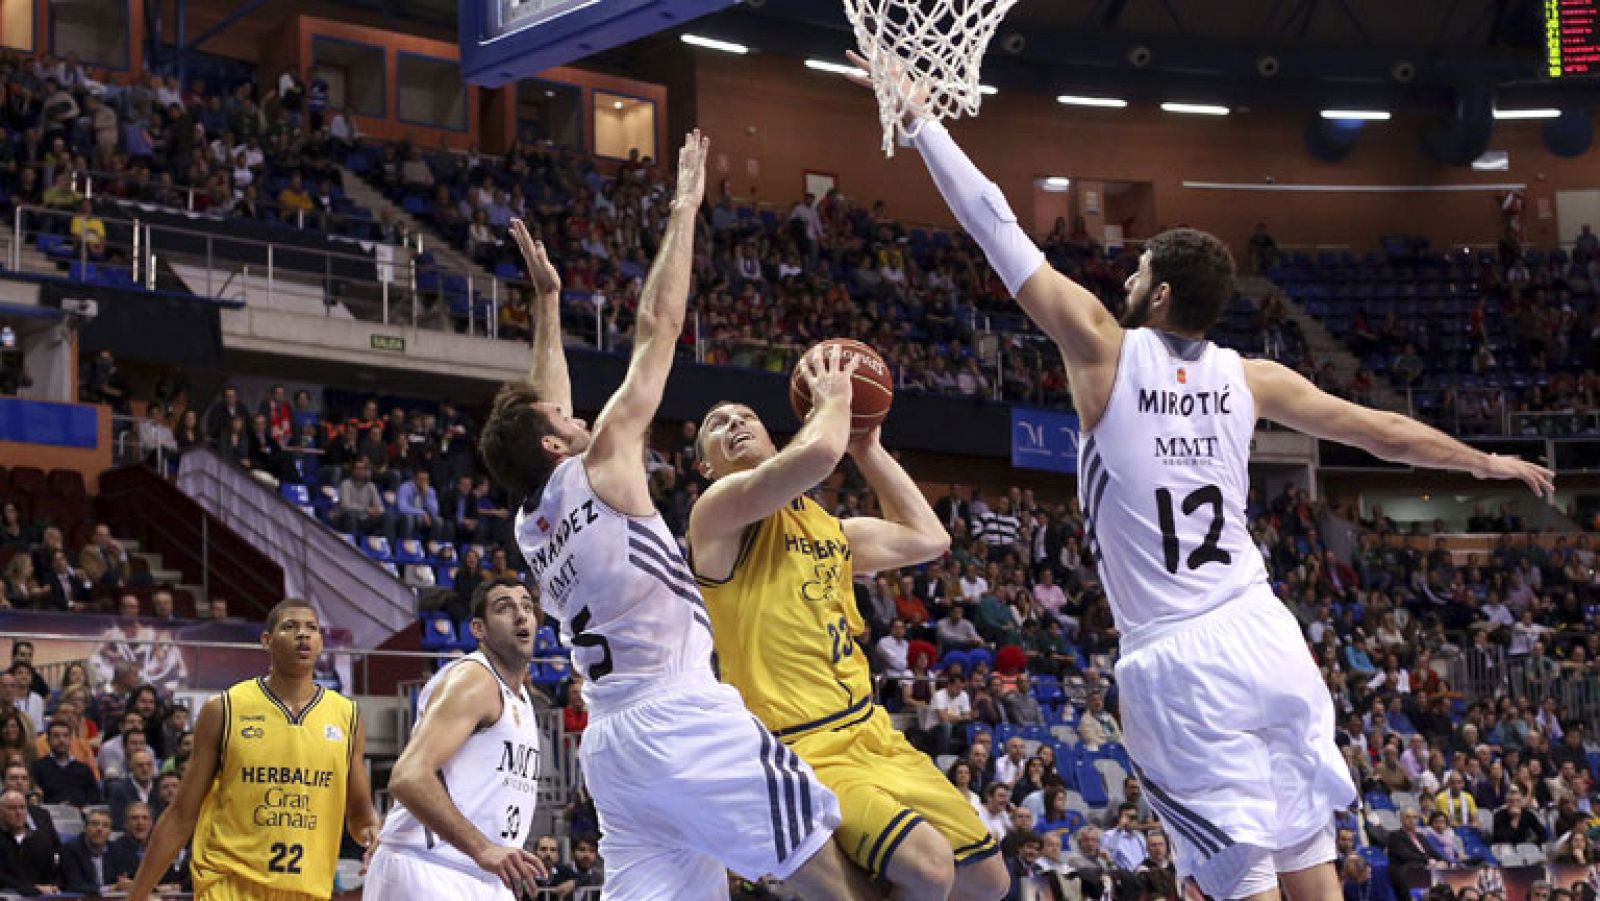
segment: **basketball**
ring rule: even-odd
[[[892,406],[894,393],[893,376],[883,358],[870,346],[852,339],[834,338],[821,342],[804,352],[809,354],[821,347],[836,345],[840,348],[841,358],[858,357],[860,361],[853,377],[852,413],[851,434],[857,436],[864,435],[883,421]],[[812,403],[808,385],[801,376],[798,364],[791,375],[789,394],[791,406],[799,419],[804,421],[811,411]]]

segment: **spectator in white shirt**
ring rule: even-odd
[[[1412,734],[1407,749],[1401,756],[1401,763],[1407,774],[1415,783],[1427,769],[1429,755],[1426,738],[1420,734]]]
[[[965,565],[959,584],[964,602],[970,604],[977,604],[989,588],[989,583],[979,572],[975,563],[970,562]]]
[[[954,752],[964,743],[966,727],[973,719],[970,699],[965,690],[965,678],[958,673],[952,672],[946,676],[946,684],[935,692],[928,708],[934,720],[930,728],[935,748],[935,756]]]
[[[1017,736],[1013,736],[1006,741],[1006,753],[995,762],[995,780],[1012,787],[1025,771],[1027,760],[1023,739]]]
[[[1119,806],[1117,826],[1105,834],[1101,845],[1119,870],[1135,871],[1148,855],[1145,834],[1137,829],[1137,805],[1125,802]]]
[[[1009,808],[1010,786],[997,780],[984,790],[984,803],[980,818],[996,841],[1004,840],[1010,829],[1011,823]]]
[[[1535,642],[1541,640],[1548,631],[1548,627],[1533,621],[1533,610],[1523,610],[1520,621],[1511,626],[1512,636],[1507,652],[1510,657],[1525,656],[1530,653]]]
[[[1020,521],[1012,510],[1010,497],[1001,497],[997,502],[997,507],[981,520],[981,539],[991,547],[1008,547],[1016,545],[1021,527]]]
[[[876,648],[880,664],[888,678],[901,679],[910,677],[911,673],[907,657],[910,643],[906,638],[906,625],[902,619],[896,618],[891,622],[889,634],[879,639]]]

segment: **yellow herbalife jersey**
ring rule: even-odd
[[[854,599],[850,548],[838,521],[811,499],[801,497],[752,527],[746,533],[732,574],[722,581],[696,576],[710,616],[722,680],[738,688],[748,708],[776,735],[787,738],[825,726],[844,726],[871,715],[871,678],[865,651],[853,639],[865,629]]]
[[[297,718],[270,691],[262,678],[235,683],[223,695],[224,724],[218,773],[203,804],[193,839],[193,875],[197,896],[204,897],[208,886],[227,879],[243,879],[273,889],[327,898],[331,896],[344,822],[347,784],[358,712],[349,699],[320,687]]]

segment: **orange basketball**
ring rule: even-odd
[[[852,415],[851,431],[853,435],[863,435],[881,423],[891,409],[894,393],[893,375],[882,357],[870,346],[852,339],[836,338],[823,341],[807,350],[807,355],[820,347],[838,345],[842,360],[854,356],[860,360],[853,376]],[[792,409],[803,422],[812,408],[809,386],[801,376],[798,366],[791,375],[789,395]]]

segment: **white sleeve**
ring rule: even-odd
[[[989,262],[1014,296],[1045,261],[1044,255],[1022,229],[999,187],[983,175],[954,141],[945,128],[938,121],[924,121],[913,142],[922,156],[937,187],[960,223],[983,249]]]

